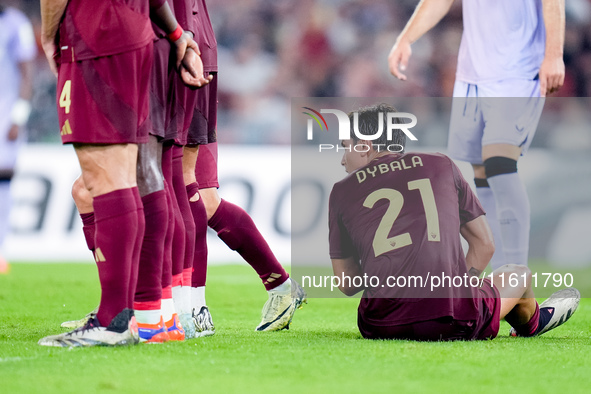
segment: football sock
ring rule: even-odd
[[[200,286],[202,287],[192,287],[191,290],[191,306],[196,312],[200,312],[201,307],[206,306],[205,291],[205,286]]]
[[[165,187],[164,191],[166,196],[167,210],[167,229],[165,239],[162,266],[162,289],[172,285],[172,252],[175,222],[174,221],[172,199],[170,195],[166,180],[164,181]]]
[[[528,322],[524,324],[520,325],[512,325],[518,335],[518,336],[527,337],[535,335],[537,332],[539,327],[543,327],[548,320],[542,321],[543,317],[544,318],[548,315],[546,310],[543,314],[536,301],[536,309],[534,313]]]
[[[161,309],[163,318],[166,323],[171,320],[175,311],[174,304],[172,296],[172,290],[171,286],[166,286],[168,287],[163,287],[162,292]]]
[[[139,273],[139,265],[141,252],[145,233],[145,216],[143,204],[137,187],[133,187],[132,190],[137,208],[137,214],[138,230],[133,249],[132,260],[128,298],[128,308],[133,310],[133,306]]]
[[[162,166],[164,177],[166,181],[165,185],[171,198],[170,201],[172,209],[169,213],[173,216],[174,224],[174,229],[172,243],[172,276],[182,274],[185,258],[185,227],[173,186],[173,173],[172,158],[173,146],[165,144],[163,148],[162,161]]]
[[[486,213],[486,218],[491,228],[495,244],[495,251],[490,263],[492,270],[494,270],[505,264],[499,223],[496,212],[496,202],[492,191],[486,179],[475,178],[476,192],[478,197]]]
[[[183,275],[181,291],[182,313],[191,313],[191,288],[192,272],[192,268],[188,268],[183,270]]]
[[[159,324],[161,317],[161,301],[159,298],[157,301],[147,302],[134,302],[134,311],[136,319],[138,323],[151,324]]]
[[[93,203],[95,215],[95,254],[101,287],[101,298],[97,318],[102,325],[107,326],[116,315],[128,306],[128,301],[133,254],[133,249],[129,246],[135,244],[138,232],[138,208],[136,204],[134,194],[131,189],[120,189],[95,197]]]
[[[146,302],[158,300],[158,309],[160,309],[160,300],[162,297],[162,280],[165,238],[166,237],[168,221],[168,208],[166,198],[166,194],[164,190],[160,190],[142,197],[146,225],[140,258],[140,265],[137,285],[134,299],[136,302]]]
[[[95,246],[94,242],[95,232],[95,223],[94,212],[90,212],[86,213],[79,213],[82,220],[83,226],[83,231],[86,242],[88,249],[94,252]]]
[[[201,197],[196,201],[191,201],[189,203],[195,226],[195,246],[193,264],[193,271],[190,285],[195,288],[198,287],[205,286],[206,282],[207,268],[207,255],[208,251],[207,246],[207,216],[204,203]],[[189,198],[193,197],[199,190],[198,184],[195,182],[186,186],[187,193]]]
[[[287,295],[291,293],[291,280],[289,277],[285,282],[278,286],[268,291],[271,292],[281,295]]]
[[[258,230],[251,217],[241,208],[224,200],[222,200],[218,208],[209,221],[208,225],[215,230],[218,236],[229,248],[238,252],[255,270],[263,282],[266,289],[270,290],[285,282],[289,276],[276,258],[265,240]]]
[[[195,244],[195,234],[196,230],[190,206],[186,187],[184,183],[182,162],[183,154],[183,148],[179,146],[174,146],[173,151],[173,186],[179,209],[183,222],[185,230],[184,234],[185,238],[184,247],[183,269],[192,269],[194,256]]]
[[[506,264],[512,264],[527,265],[528,259],[530,224],[530,206],[526,190],[516,170],[516,161],[501,157],[493,157],[485,161],[485,169],[488,182],[495,197],[497,217],[499,221],[503,248]],[[496,171],[491,163],[499,162],[507,164]]]
[[[177,313],[182,313],[182,305],[183,307],[182,298],[181,288],[182,280],[182,273],[177,275],[173,275],[172,280],[172,298],[174,302],[174,308]]]

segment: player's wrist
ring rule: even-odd
[[[184,32],[184,31],[180,25],[181,24],[177,24],[177,26],[175,30],[167,35],[167,39],[173,43],[179,40],[182,36]]]
[[[18,126],[22,126],[26,124],[29,118],[31,111],[31,106],[30,101],[26,100],[20,97],[13,106],[11,111],[10,118],[12,123]]]

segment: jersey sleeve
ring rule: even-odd
[[[456,165],[450,160],[451,164],[458,196],[460,223],[461,226],[468,222],[473,220],[478,217],[485,214],[485,213],[477,197],[474,193]]]
[[[354,256],[356,254],[351,237],[344,224],[342,219],[340,202],[342,201],[339,195],[337,184],[335,185],[331,192],[329,200],[329,251],[331,259],[342,259]]]

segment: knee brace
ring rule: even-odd
[[[497,156],[486,159],[484,162],[485,172],[487,179],[497,175],[515,173],[517,172],[517,161],[510,158],[504,157]]]

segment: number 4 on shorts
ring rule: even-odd
[[[60,108],[65,108],[65,113],[68,114],[70,113],[71,97],[71,80],[66,80],[63,86],[59,99],[59,104]]]

